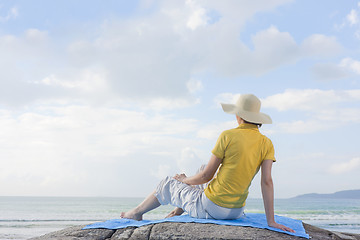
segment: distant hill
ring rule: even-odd
[[[349,190],[341,191],[330,194],[323,194],[313,193],[300,195],[295,197],[296,198],[309,198],[334,199],[360,199],[360,189],[358,190]]]

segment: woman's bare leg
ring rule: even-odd
[[[155,191],[149,195],[145,200],[136,207],[133,209],[127,212],[122,212],[120,216],[122,217],[120,218],[125,218],[137,220],[139,221],[143,219],[142,218],[143,214],[160,206],[161,205],[158,200],[155,196]]]

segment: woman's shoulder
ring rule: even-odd
[[[223,141],[227,141],[233,138],[236,133],[235,129],[228,129],[223,131],[222,131],[219,136],[218,138],[219,140],[222,139]]]
[[[237,128],[231,128],[233,129],[228,129],[223,131],[223,132],[220,134],[225,136],[226,135],[229,135],[227,136],[235,134],[239,131],[238,130]]]
[[[272,140],[268,137],[265,135],[261,134],[263,138],[263,142],[267,145],[269,146],[273,146]]]

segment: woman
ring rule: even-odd
[[[181,215],[185,210],[191,217],[202,218],[225,219],[235,219],[242,216],[249,188],[252,180],[261,167],[261,185],[264,205],[268,226],[278,228],[287,231],[294,232],[292,229],[280,224],[276,223],[274,219],[274,200],[273,185],[271,173],[272,164],[275,162],[274,152],[274,148],[270,139],[260,133],[258,128],[263,124],[272,123],[271,118],[267,115],[260,112],[261,102],[257,97],[251,94],[244,94],[239,97],[238,101],[234,104],[222,104],[222,108],[226,113],[235,114],[239,125],[237,128],[228,130],[223,132],[218,139],[216,145],[212,151],[212,155],[207,165],[194,176],[188,177],[184,174],[178,174],[172,178],[168,177],[161,181],[156,190],[151,194],[139,205],[130,211],[121,213],[121,217],[142,220],[142,215],[147,212],[161,205],[170,204],[177,207],[167,217]],[[213,177],[217,171],[216,178]],[[208,184],[203,189],[204,184]]]

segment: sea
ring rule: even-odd
[[[129,210],[139,204],[143,199],[139,198],[67,197],[0,197],[0,239],[3,240],[15,239],[20,240],[38,236],[51,232],[73,226],[80,225],[84,225],[99,221],[119,218],[121,212]],[[290,199],[275,199],[275,214],[301,220],[306,223],[314,225],[326,229],[334,231],[354,233],[360,233],[360,199],[303,199],[294,198]],[[144,215],[144,219],[159,219],[163,218],[174,208],[170,206],[162,206]],[[245,212],[258,213],[264,213],[262,199],[248,199]]]

